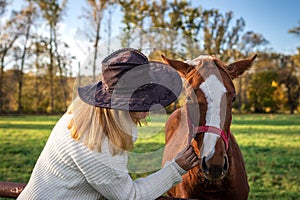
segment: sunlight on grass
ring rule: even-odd
[[[0,166],[0,181],[16,181],[25,182],[29,179],[32,169],[46,142],[49,135],[59,116],[21,116],[17,117],[1,116],[0,119],[0,135],[1,139],[0,144],[1,159]]]
[[[249,184],[251,189],[249,199],[297,199],[300,195],[300,115],[276,115],[234,115],[231,129],[234,134],[243,153],[248,176]],[[60,116],[28,116],[12,117],[0,116],[0,150],[1,154],[0,163],[0,181],[28,182],[33,167],[46,142],[51,130]],[[167,115],[151,114],[147,126],[138,127],[139,137],[129,158],[129,166],[133,178],[143,177],[160,168],[164,144],[164,124],[167,118]]]

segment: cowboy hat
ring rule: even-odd
[[[167,65],[159,62],[149,62],[147,57],[141,52],[135,49],[129,48],[124,48],[114,52],[105,58],[102,62],[102,76],[101,81],[93,84],[78,88],[79,97],[86,103],[97,107],[110,108],[114,109],[145,112],[151,110],[155,110],[163,108],[174,102],[181,93],[182,83],[180,76],[174,69]]]

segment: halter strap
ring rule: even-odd
[[[230,136],[231,134],[230,129],[230,125],[229,127],[227,133],[223,130],[214,126],[205,126],[207,125],[199,126],[195,126],[192,122],[189,115],[187,103],[186,105],[186,111],[187,119],[189,130],[189,138],[188,142],[190,143],[193,138],[199,133],[203,133],[208,132],[216,134],[220,136],[223,140],[225,144],[226,150],[227,151],[228,149]],[[231,124],[231,118],[230,120],[230,124]]]

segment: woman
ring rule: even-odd
[[[140,124],[150,110],[160,109],[172,103],[181,92],[181,80],[178,74],[169,67],[161,63],[148,61],[147,57],[137,50],[127,48],[116,51],[104,59],[102,63],[102,80],[94,84],[78,88],[78,93],[80,98],[76,98],[68,110],[56,124],[35,166],[28,184],[17,199],[143,199],[154,199],[162,195],[174,185],[181,181],[181,176],[197,164],[198,159],[192,147],[188,146],[171,162],[166,163],[163,168],[145,178],[132,180],[127,170],[127,152],[131,150],[137,135],[136,125]]]

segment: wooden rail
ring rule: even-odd
[[[7,182],[0,182],[0,197],[13,198],[17,198],[24,188],[25,188],[26,184],[24,183]]]
[[[7,182],[1,182],[0,180],[0,198],[3,197],[8,198],[12,198],[16,199],[25,187],[26,185],[25,183]],[[180,198],[166,197],[162,196],[156,199],[157,200],[193,200],[191,199],[184,199]]]
[[[181,198],[167,197],[163,196],[156,199],[157,200],[198,200],[196,199],[191,199]]]

